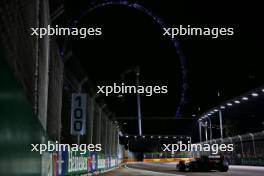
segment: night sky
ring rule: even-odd
[[[150,2],[136,1],[161,18],[170,28],[181,24],[196,27],[234,27],[235,36],[225,36],[214,39],[207,37],[184,36],[177,38],[186,59],[186,65],[188,89],[186,91],[186,97],[182,114],[180,118],[191,118],[193,114],[199,115],[221,102],[237,96],[252,89],[264,85],[264,71],[262,61],[264,55],[263,34],[263,12],[260,3],[249,3],[224,1],[218,2],[196,2],[187,1],[181,2],[159,0]],[[142,96],[142,117],[174,117],[179,103],[183,83],[179,57],[169,38],[162,36],[162,30],[159,25],[144,13],[124,6],[113,5],[100,8],[83,17],[78,23],[78,27],[103,27],[103,35],[97,38],[77,39],[72,39],[73,57],[78,59],[95,85],[110,85],[114,82],[121,83],[121,73],[128,69],[138,65],[141,70],[140,84],[145,85],[168,85],[169,94],[165,95],[154,95],[150,97]],[[110,109],[119,117],[136,117],[136,95],[126,95],[123,100],[113,95],[105,98]],[[90,7],[87,1],[74,2],[66,1],[66,13],[69,19],[74,19]],[[177,133],[174,129],[180,130],[184,123],[191,124],[188,129],[192,129],[195,121],[177,123],[164,132]],[[130,134],[136,132],[136,123],[130,121],[130,127],[125,127]],[[134,84],[135,80],[134,75],[126,77],[126,83]],[[150,133],[159,132],[148,126]],[[261,121],[261,117],[255,117]],[[217,97],[219,91],[221,96]]]

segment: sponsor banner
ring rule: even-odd
[[[107,169],[111,168],[111,157],[109,155],[107,158]]]
[[[98,160],[97,153],[95,152],[91,152],[89,158],[90,156],[90,163],[88,159],[89,164],[88,165],[90,166],[89,170],[90,172],[94,172],[97,171],[97,165],[98,161],[96,160]]]
[[[117,159],[112,157],[110,157],[110,166],[111,168],[117,166]]]
[[[109,167],[109,159],[106,155],[104,159],[105,159],[105,169],[108,169]]]
[[[88,168],[88,173],[91,173],[92,171],[92,158],[90,154],[89,155],[87,158]]]
[[[54,164],[53,164],[56,169],[54,169],[54,175],[56,172],[56,176],[64,176],[66,175],[67,167],[68,152],[66,151],[64,151],[60,152],[62,151],[55,153],[54,156]]]
[[[58,158],[57,153],[53,153],[52,156],[52,162],[53,160],[52,164],[53,172],[52,176],[57,176],[57,162]]]
[[[117,166],[118,165],[118,161],[117,157],[112,157],[101,154],[94,152],[87,152],[86,154],[82,154],[79,152],[74,151],[68,152],[69,151],[65,151],[61,152],[55,153],[51,156],[53,161],[49,168],[52,168],[53,172],[52,173],[53,176],[57,176],[78,175],[87,175],[96,172],[104,171]],[[49,172],[51,172],[50,169]]]
[[[41,157],[42,157],[42,165],[41,174],[44,175],[48,175],[52,176],[54,172],[53,169],[54,171],[53,164],[53,157],[52,153],[46,152],[44,152]]]
[[[69,151],[68,154],[67,163],[67,167],[66,174],[81,174],[88,173],[88,152],[85,153],[87,154],[82,154],[79,152],[73,151]]]
[[[97,162],[98,160],[97,167],[98,171],[100,171],[106,169],[106,158],[105,160],[104,155],[100,154],[98,154],[98,158]]]

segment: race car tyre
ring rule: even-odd
[[[178,167],[179,167],[179,171],[184,172],[186,168],[184,161],[180,161]]]
[[[227,172],[229,168],[229,165],[227,161],[224,161],[223,164],[220,169],[220,172]]]

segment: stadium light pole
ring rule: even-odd
[[[201,119],[198,119],[199,129],[199,137],[201,143],[202,141],[202,132]]]
[[[219,110],[219,116],[220,130],[220,136],[222,140],[223,138],[223,130],[222,117],[222,112],[223,111]]]
[[[207,126],[208,128],[207,122],[206,120],[205,125],[205,133],[206,143],[208,140],[208,131],[207,128],[208,130]]]
[[[206,116],[203,118],[206,118],[208,120],[209,124],[210,136],[210,140],[212,140],[212,123],[210,118]]]
[[[220,129],[220,138],[223,139],[223,129],[222,116],[222,112],[220,107],[218,111],[219,117],[219,121],[220,125],[219,123]],[[220,93],[219,90],[217,94],[218,98],[218,103],[220,98]]]
[[[138,120],[138,124],[139,136],[142,136],[142,125],[141,118],[142,120],[141,111],[141,103],[140,92],[139,94],[137,90],[137,110]],[[122,81],[123,83],[125,79],[125,75],[130,73],[133,72],[136,74],[136,85],[138,88],[139,84],[140,69],[138,65],[136,68],[131,69],[127,70],[121,74]]]
[[[137,90],[137,107],[138,117],[138,121],[139,135],[142,136],[142,129],[141,114],[141,100],[140,95]],[[140,70],[138,65],[136,68],[136,86],[139,87],[139,82]]]

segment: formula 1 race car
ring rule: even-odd
[[[209,156],[202,156],[191,161],[186,162],[184,161],[180,161],[179,164],[177,164],[176,168],[180,171],[206,171],[217,170],[221,172],[227,172],[229,167],[229,166],[228,162],[224,159],[224,156],[216,155],[213,155]]]

